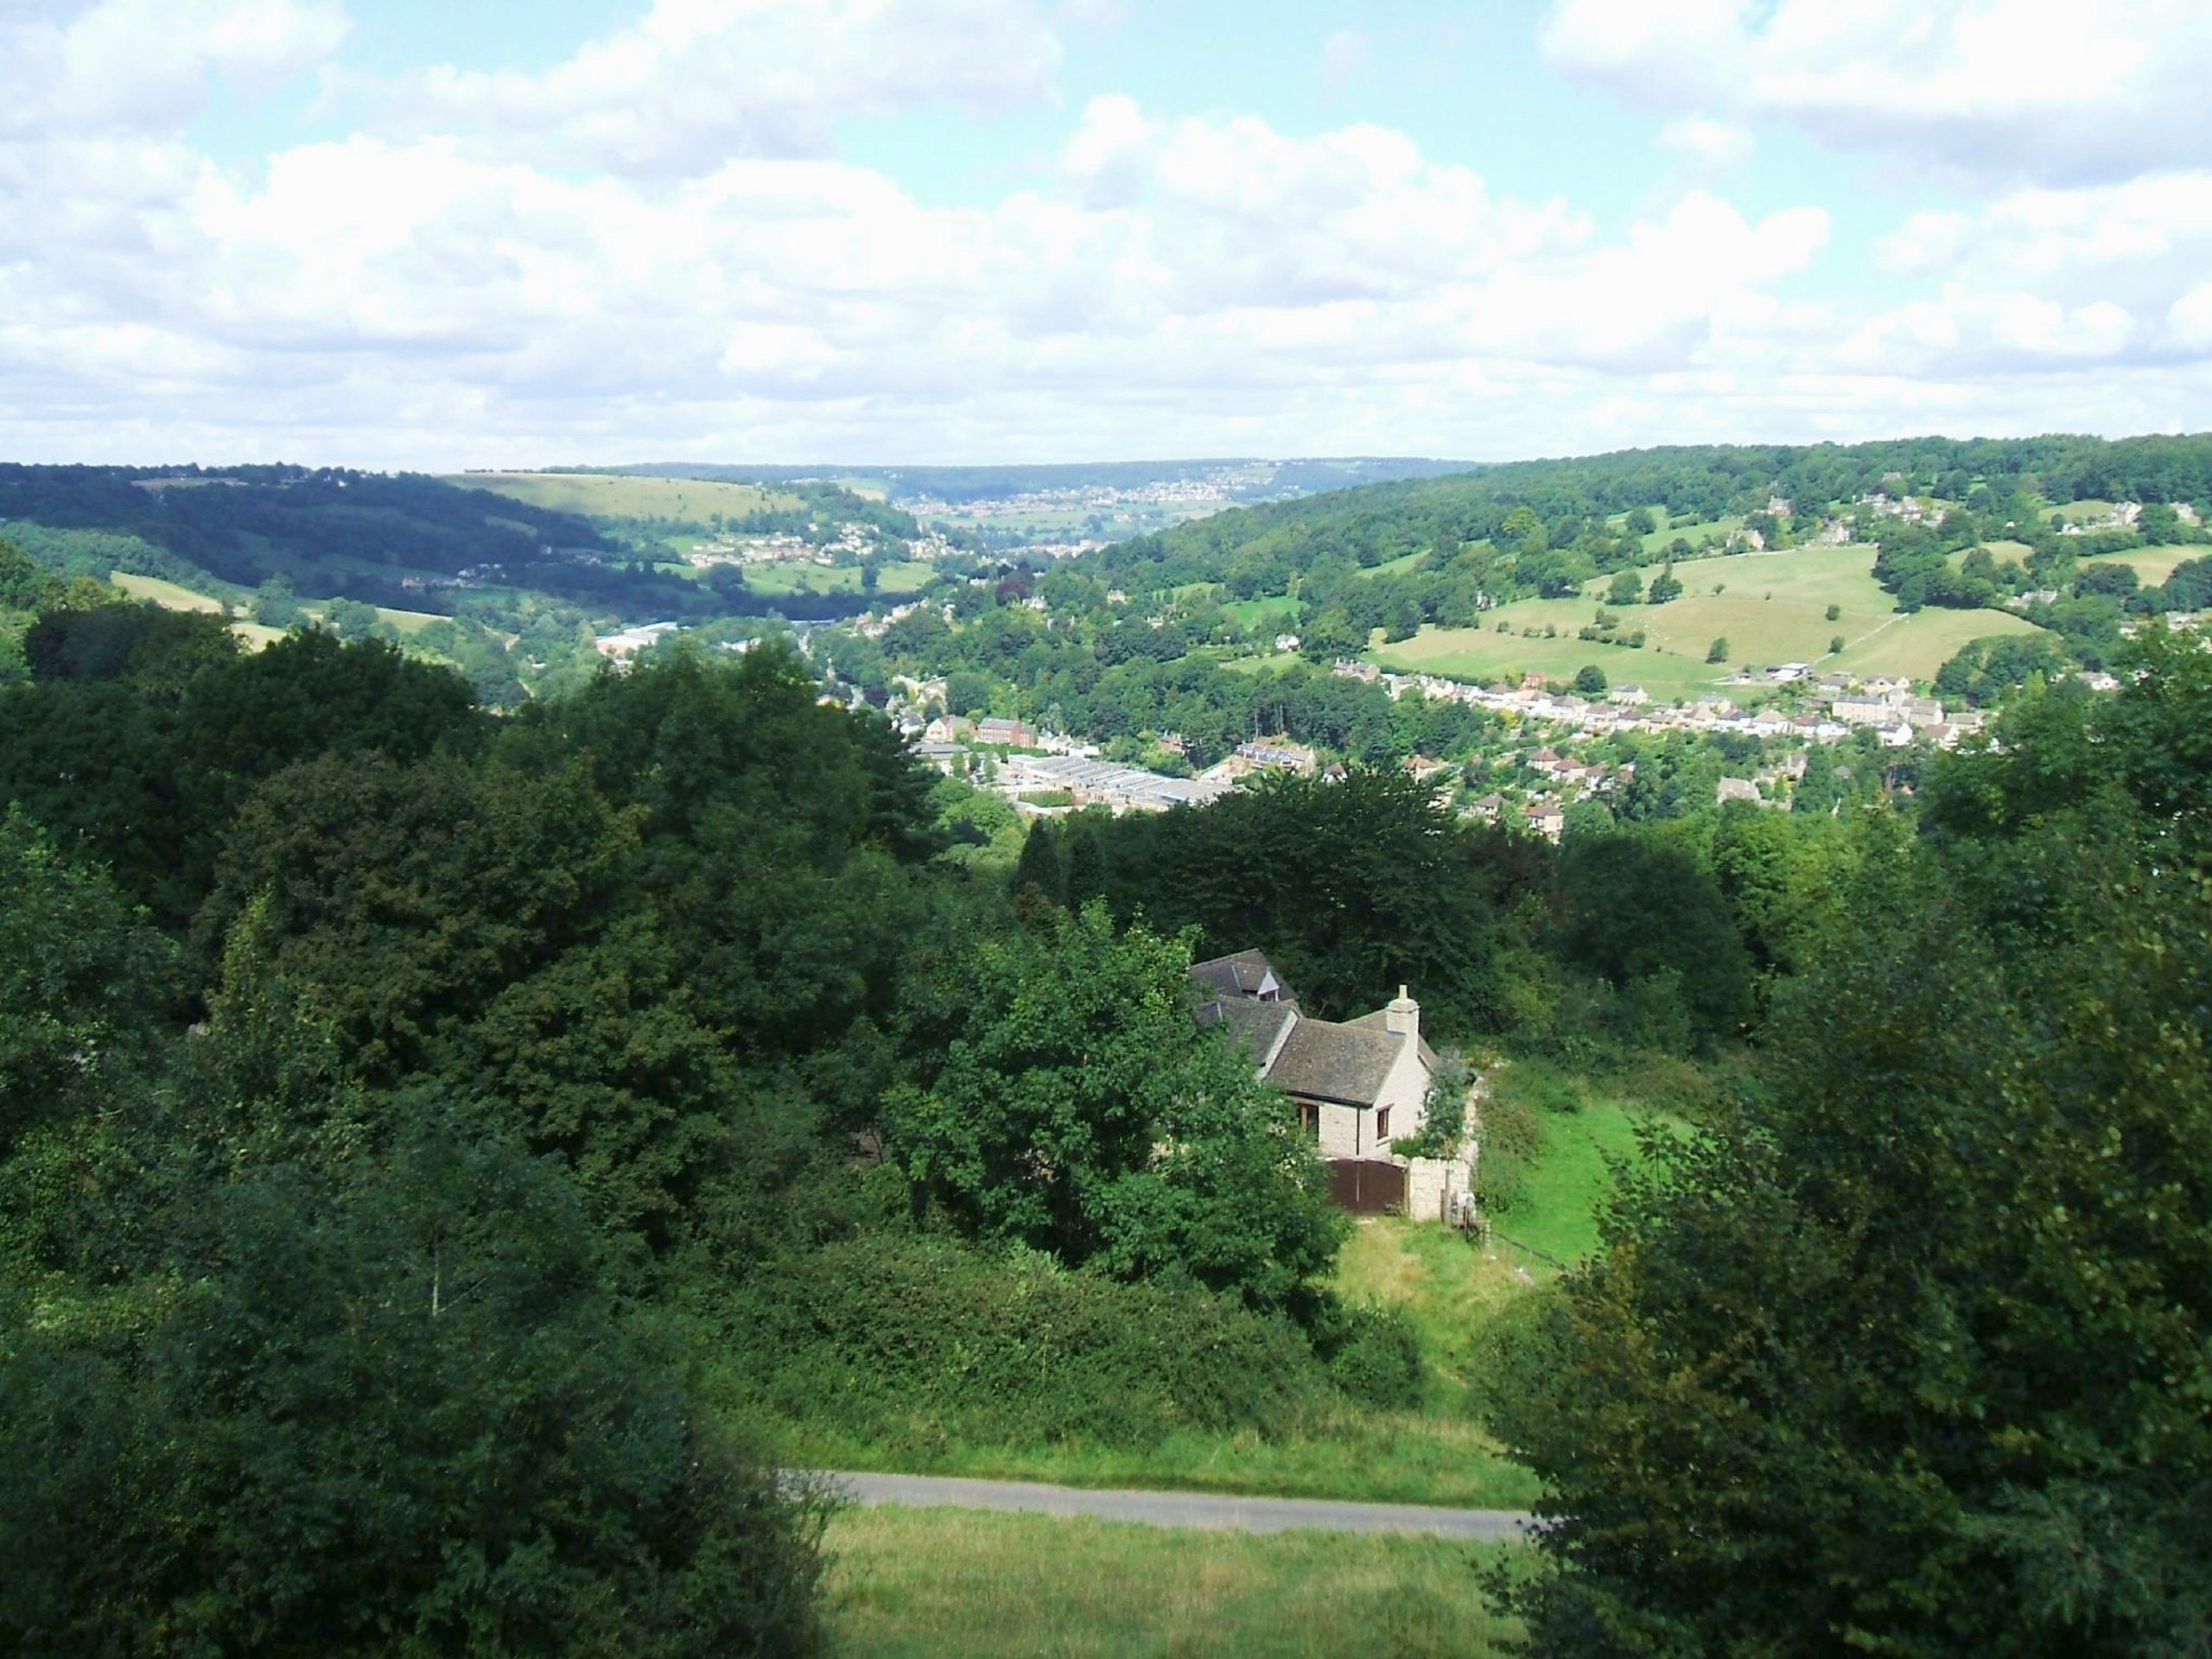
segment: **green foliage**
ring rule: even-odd
[[[1729,659],[1730,651],[1729,643],[1724,636],[1713,640],[1706,655],[1705,662],[1713,664],[1724,664]]]
[[[2207,1054],[2207,800],[2199,765],[2212,688],[2202,652],[2152,637],[2140,678],[2107,702],[2035,696],[2006,716],[1999,750],[1947,760],[1931,774],[1929,836],[1864,861],[1847,887],[1847,920],[1777,999],[1758,1089],[1694,1132],[1653,1135],[1606,1221],[1607,1251],[1538,1309],[1490,1381],[1490,1421],[1555,1488],[1546,1574],[1519,1594],[1541,1652],[1606,1654],[1856,1649],[1897,1653],[2193,1653],[2212,1618],[2212,1564],[2201,1518],[2212,1471],[2202,1395],[2212,1230],[2212,1057]]]
[[[969,1236],[1051,1252],[1070,1267],[1093,1263],[1115,1277],[1197,1283],[1239,1294],[1257,1308],[1302,1307],[1335,1255],[1344,1224],[1326,1202],[1322,1172],[1305,1137],[1294,1133],[1287,1103],[1255,1081],[1247,1058],[1193,1020],[1187,983],[1189,946],[1135,925],[1118,934],[1102,906],[1058,918],[1047,934],[988,941],[951,965],[927,1016],[944,1034],[911,1044],[920,1074],[886,1100],[886,1128],[893,1151],[931,1202]]]
[[[58,585],[16,541],[0,537],[0,610],[32,611],[43,607]]]
[[[558,1176],[490,1142],[429,1130],[405,1142],[391,1166],[327,1195],[276,1171],[224,1185],[181,1218],[177,1287],[143,1330],[73,1341],[13,1307],[0,1319],[0,1637],[24,1655],[137,1651],[516,1654],[563,1649],[659,1656],[814,1651],[815,1516],[776,1495],[772,1478],[694,1425],[653,1351],[623,1327],[594,1281],[591,1238]]]
[[[1376,1411],[1411,1408],[1419,1403],[1422,1391],[1423,1367],[1420,1333],[1411,1316],[1402,1307],[1387,1304],[1330,1304],[1314,1324],[1314,1353],[1325,1363],[1330,1379],[1344,1395],[1364,1408]]]
[[[1406,1157],[1450,1158],[1457,1155],[1466,1141],[1471,1088],[1475,1081],[1473,1068],[1462,1051],[1448,1047],[1438,1053],[1424,1101],[1422,1126],[1416,1134],[1394,1137],[1391,1147],[1396,1154]]]
[[[1052,827],[1042,817],[1033,820],[1014,872],[1014,888],[1017,898],[1033,897],[1048,906],[1063,906],[1068,899],[1069,883]]]
[[[1602,696],[1607,690],[1608,683],[1605,671],[1595,664],[1582,666],[1576,673],[1573,683],[1575,692],[1586,697]]]
[[[1597,975],[1620,996],[1615,1021],[1621,1038],[1637,1046],[1678,1049],[1686,1041],[1704,1045],[1738,1035],[1751,1012],[1751,963],[1712,875],[1681,848],[1648,830],[1580,839],[1564,849],[1560,858],[1558,945],[1566,961]]]
[[[1527,944],[1516,935],[1516,907],[1548,875],[1549,848],[1459,820],[1430,788],[1401,772],[1357,769],[1338,782],[1280,776],[1257,782],[1202,811],[1125,817],[1101,829],[1112,860],[1109,888],[1117,913],[1141,912],[1164,925],[1199,925],[1208,955],[1259,946],[1283,969],[1310,1011],[1340,1020],[1370,1011],[1400,983],[1409,985],[1423,1006],[1426,1028],[1448,1035],[1501,1028],[1513,1019],[1510,975]]]
[[[1980,708],[1990,706],[2036,676],[2056,677],[2070,666],[2067,652],[2052,636],[2041,632],[2029,635],[2011,635],[1971,641],[1940,669],[1934,683],[1937,696]]]
[[[261,626],[289,630],[304,620],[306,613],[297,600],[291,583],[282,575],[273,575],[260,585],[251,605],[251,620]]]
[[[126,907],[103,874],[65,863],[32,821],[13,808],[0,816],[0,1158],[29,1130],[40,1124],[77,1121],[113,1106],[141,1076],[162,1015],[174,1003],[173,947]]]
[[[1141,1448],[1183,1428],[1224,1430],[1284,1428],[1325,1399],[1326,1383],[1297,1329],[1195,1287],[1121,1283],[1099,1272],[1070,1272],[1040,1254],[986,1255],[944,1240],[906,1240],[879,1234],[815,1251],[750,1276],[733,1305],[732,1337],[722,1360],[733,1383],[794,1421],[821,1421],[924,1455],[950,1443],[1003,1446],[1080,1441]]]

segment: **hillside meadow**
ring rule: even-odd
[[[1637,683],[1662,701],[1685,700],[1717,691],[1731,674],[1748,666],[1799,661],[1865,674],[1900,674],[1927,680],[1968,639],[2031,632],[2033,625],[2005,612],[1928,610],[1901,615],[1872,575],[1872,555],[1865,548],[1846,545],[1701,560],[1676,566],[1684,596],[1665,605],[1613,607],[1623,631],[1643,630],[1647,644],[1638,650],[1577,639],[1601,607],[1606,582],[1592,582],[1580,599],[1521,601],[1487,613],[1481,628],[1448,629],[1426,626],[1412,639],[1378,645],[1371,654],[1385,668],[1484,680],[1530,673],[1567,680],[1583,665],[1596,664],[1613,684]],[[1716,638],[1730,642],[1726,664],[1708,666],[1704,658]],[[1638,572],[1647,587],[1662,567],[1649,565]],[[1841,653],[1830,656],[1829,645],[1839,635],[1847,642]],[[1557,628],[1555,638],[1531,637],[1530,629]]]
[[[452,476],[443,480],[461,487],[488,491],[543,510],[581,514],[594,518],[662,518],[705,524],[716,515],[735,518],[765,510],[791,510],[804,505],[798,497],[753,486],[690,480],[590,474],[474,473]]]
[[[2207,556],[2208,548],[2201,544],[2170,545],[2146,548],[2098,556],[2094,563],[2126,565],[2134,569],[2145,586],[2163,584],[2180,564]]]

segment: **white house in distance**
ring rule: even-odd
[[[1198,994],[1197,1017],[1203,1027],[1222,1028],[1249,1054],[1261,1077],[1281,1089],[1295,1103],[1300,1124],[1331,1166],[1332,1197],[1346,1208],[1374,1212],[1394,1209],[1425,1219],[1446,1219],[1455,1212],[1453,1196],[1471,1191],[1471,1148],[1448,1160],[1399,1156],[1395,1143],[1421,1130],[1438,1058],[1421,1033],[1421,1008],[1404,986],[1387,1007],[1345,1023],[1305,1016],[1290,987],[1262,951],[1246,950],[1195,964],[1190,972]]]

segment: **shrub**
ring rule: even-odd
[[[826,1422],[861,1436],[913,1445],[1041,1443],[1079,1438],[1123,1446],[1152,1445],[1179,1427],[1211,1430],[1281,1427],[1322,1398],[1325,1379],[1303,1335],[1287,1319],[1249,1313],[1234,1300],[1196,1287],[1124,1283],[1058,1266],[1041,1253],[987,1254],[950,1242],[874,1236],[826,1249],[753,1275],[738,1294],[728,1363],[734,1376],[785,1418]]]
[[[1728,660],[1730,653],[1729,643],[1724,636],[1713,640],[1708,649],[1705,660],[1709,664],[1724,664]]]
[[[1336,1304],[1315,1325],[1316,1353],[1325,1358],[1330,1379],[1347,1395],[1362,1406],[1379,1409],[1407,1409],[1419,1405],[1423,1377],[1419,1331],[1403,1308],[1372,1304],[1352,1306]]]

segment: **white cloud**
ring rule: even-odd
[[[219,168],[180,137],[208,86],[323,63],[343,18],[305,0],[181,0],[196,29],[157,72],[104,56],[100,34],[155,0],[112,0],[65,23],[0,10],[4,41],[46,53],[40,83],[79,92],[78,125],[53,111],[0,127],[0,220],[39,231],[0,250],[0,450],[28,457],[291,457],[425,466],[682,454],[731,459],[1057,457],[1171,452],[1554,453],[1704,435],[1850,436],[1910,426],[2139,429],[2212,402],[2212,175],[2004,194],[1978,211],[1910,219],[1882,251],[1913,302],[1878,315],[1808,297],[1833,231],[1818,207],[1750,215],[1713,188],[1673,192],[1612,227],[1565,199],[1524,200],[1374,124],[1299,137],[1249,117],[1175,118],[1122,96],[1091,100],[1032,185],[974,207],[936,207],[825,148],[830,91],[889,109],[944,97],[977,104],[1050,91],[1050,32],[1014,0],[959,0],[1036,48],[947,79],[889,49],[925,13],[908,0],[660,1],[645,22],[540,77],[444,78],[455,106],[433,124],[294,147],[248,171]],[[1725,105],[1683,124],[1685,151],[1714,157],[1732,146]],[[732,54],[782,29],[794,44],[772,74]],[[848,19],[876,62],[855,69],[852,41],[804,25]]]
[[[265,90],[330,57],[348,31],[345,13],[334,0],[102,0],[101,3],[70,6],[32,5],[0,12],[0,139],[173,131],[200,107],[211,77],[220,76],[245,91]]]
[[[390,118],[395,133],[483,133],[500,154],[601,167],[630,177],[697,177],[734,157],[807,157],[832,154],[834,118],[885,115],[936,103],[982,112],[1046,99],[1051,93],[1061,48],[1036,0],[657,0],[639,23],[586,44],[569,60],[542,73],[473,72],[442,66],[409,77],[395,90]]]
[[[1541,31],[1543,49],[1554,66],[1605,82],[1654,107],[1788,121],[1840,148],[1884,152],[1963,178],[2066,184],[2109,181],[2156,168],[2197,165],[2212,149],[2212,12],[2191,0],[1554,0]]]
[[[1906,353],[1917,372],[2006,372],[2051,359],[2098,362],[2111,366],[2202,359],[2211,342],[2195,328],[2191,298],[2212,264],[2212,172],[2157,175],[2111,187],[2013,192],[1974,212],[1940,211],[1916,213],[1874,247],[1878,264],[1903,276],[1936,280],[1940,289],[1867,321],[1846,348],[1857,358],[1891,348]]]
[[[1700,114],[1685,117],[1669,123],[1658,134],[1660,146],[1711,167],[1730,167],[1749,157],[1755,144],[1751,135],[1741,127]]]

